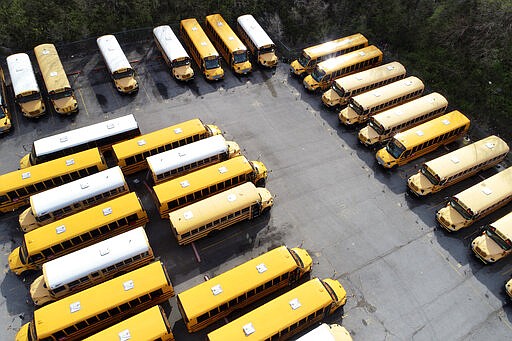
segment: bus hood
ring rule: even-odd
[[[56,112],[63,114],[70,113],[76,111],[78,106],[77,103],[76,99],[72,96],[68,96],[68,97],[61,98],[56,100],[52,100],[52,102]]]
[[[184,81],[191,80],[192,80],[194,76],[194,72],[190,65],[183,65],[176,67],[172,68],[173,75],[176,79]]]
[[[226,141],[226,142],[228,146],[228,150],[229,156],[230,158],[241,155],[241,152],[240,147],[237,142],[231,141]]]
[[[30,322],[25,324],[20,328],[20,329],[16,335],[15,340],[18,341],[28,341],[29,339],[29,328]]]
[[[270,53],[261,54],[259,55],[258,60],[261,65],[269,67],[273,67],[277,65],[278,60],[277,56],[273,53],[269,52]]]
[[[52,300],[47,289],[44,288],[44,275],[40,275],[40,276],[36,278],[33,282],[30,287],[30,294],[35,305],[40,306]]]
[[[299,60],[295,60],[290,64],[291,66],[291,70],[295,75],[300,76],[304,74],[306,70],[305,69],[298,61]]]
[[[209,135],[209,137],[218,135],[222,135],[222,132],[220,128],[216,125],[210,124],[205,125],[207,126],[209,130],[211,135]]]
[[[224,76],[224,70],[220,67],[217,68],[209,70],[206,70],[205,74],[207,79],[210,80],[219,80],[223,78]]]
[[[340,111],[339,115],[338,115],[341,122],[346,125],[352,125],[358,122],[358,117],[359,115],[354,111],[348,107],[347,107]]]
[[[432,190],[434,186],[424,175],[419,172],[409,177],[408,181],[408,185],[409,189],[417,195],[420,196],[426,195],[432,193]]]
[[[43,114],[45,110],[44,104],[43,104],[42,100],[36,100],[28,102],[20,103],[20,106],[22,111],[25,115],[34,116],[39,116]]]
[[[331,311],[331,313],[342,306],[346,303],[346,291],[339,281],[327,278],[328,279],[324,279],[324,281],[334,292],[338,299]]]
[[[39,225],[36,220],[32,212],[32,207],[29,207],[23,211],[19,216],[19,222],[20,226],[23,231],[24,232],[28,232],[33,230],[39,227]]]
[[[303,263],[304,265],[304,272],[308,272],[311,270],[313,262],[311,257],[308,252],[304,249],[300,248],[292,248],[292,250],[296,253]]]
[[[506,256],[507,252],[500,247],[494,240],[488,237],[484,233],[474,239],[471,244],[472,249],[477,255],[480,258],[485,262],[495,262],[500,259]]]
[[[320,86],[320,84],[310,75],[309,75],[305,77],[303,81],[303,84],[306,89],[310,91],[313,91],[319,88]]]
[[[20,160],[19,164],[21,169],[27,168],[31,166],[30,161],[30,154],[25,154]]]
[[[444,207],[437,211],[436,215],[436,219],[442,227],[451,232],[457,231],[463,228],[468,226],[465,219],[454,209],[449,205]]]
[[[340,96],[334,90],[330,89],[329,89],[323,93],[322,97],[322,101],[325,105],[329,107],[333,107],[339,104],[341,104],[340,101]]]
[[[8,259],[9,267],[11,271],[17,275],[19,275],[23,272],[28,269],[25,264],[23,264],[20,258],[20,247],[17,247],[9,254]]]
[[[379,137],[380,136],[374,129],[369,126],[365,126],[360,130],[358,134],[358,138],[360,142],[367,146],[370,146],[380,142]]]
[[[512,279],[511,279],[506,283],[505,288],[507,293],[512,300]]]
[[[385,147],[376,152],[376,156],[377,162],[382,166],[386,168],[393,168],[396,164],[396,160],[393,156],[388,153]]]
[[[125,78],[115,79],[114,81],[116,85],[118,91],[125,93],[130,93],[136,91],[138,88],[138,84],[134,77],[123,77]]]
[[[252,68],[252,64],[248,61],[244,61],[246,62],[234,64],[234,71],[238,74],[246,74],[250,72]]]
[[[273,198],[270,192],[265,188],[257,187],[257,190],[259,195],[261,199],[261,202],[262,210],[273,206]]]

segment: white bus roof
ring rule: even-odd
[[[123,174],[119,166],[114,167],[51,189],[34,195],[30,197],[31,208],[34,216],[38,217],[65,207],[83,200],[122,186],[125,182]]]
[[[151,156],[146,159],[149,167],[155,175],[159,175],[200,160],[202,160],[227,151],[228,147],[226,141],[222,135],[217,135],[201,140],[164,152]]]
[[[124,69],[130,69],[132,68],[129,62],[114,35],[105,35],[97,38],[97,43],[104,60],[111,74],[119,70]]]
[[[258,49],[262,47],[270,45],[275,45],[271,39],[268,35],[259,24],[252,15],[248,14],[244,15],[238,17],[237,21],[240,26],[247,34],[251,40]]]
[[[161,47],[171,62],[181,58],[190,58],[182,45],[175,34],[172,30],[170,26],[166,25],[162,25],[154,28],[153,32]]]
[[[260,195],[259,190],[267,190],[262,188],[258,188],[251,182],[247,182],[237,186],[183,207],[169,213],[169,218],[172,225],[175,229],[177,233],[181,234],[187,232],[191,229],[206,225],[208,223],[222,218],[226,215],[246,208],[260,200]]]
[[[19,53],[8,56],[6,59],[13,88],[15,96],[28,91],[35,91],[40,92],[35,76],[32,65],[30,61],[29,56],[25,53]]]
[[[475,166],[480,163],[491,160],[500,155],[508,153],[509,148],[505,141],[496,136],[492,135],[446,154],[425,163],[428,168],[433,171],[442,179],[450,177],[466,169],[466,170]]]
[[[394,99],[403,96],[403,94],[413,92],[420,89],[424,89],[424,84],[420,79],[414,76],[410,76],[408,77],[360,94],[351,98],[350,101],[357,103],[365,110],[387,102],[391,99]]]
[[[358,89],[378,81],[395,77],[406,73],[406,69],[401,63],[397,62],[392,62],[387,64],[379,66],[363,71],[336,79],[337,86],[345,90],[350,91],[354,89]]]
[[[143,227],[139,227],[77,251],[71,253],[48,262],[44,263],[42,269],[46,285],[52,289],[65,285],[99,270],[105,269],[120,262],[135,256],[149,251],[150,247],[149,242]]]
[[[406,122],[408,122],[429,112],[431,112],[439,108],[445,107],[449,104],[445,97],[438,93],[436,92],[421,97],[384,111],[373,116],[369,119],[381,124],[385,128],[394,127]]]
[[[328,324],[322,323],[322,324],[296,340],[297,341],[348,341],[352,339],[349,333],[345,328],[338,325],[334,325],[330,326]]]
[[[495,204],[508,197],[512,194],[512,167],[510,167],[468,188],[454,196],[457,200],[472,210],[475,215],[482,210]]]
[[[39,156],[50,154],[54,152],[79,145],[121,133],[133,130],[138,128],[138,125],[133,114],[130,114],[125,116],[76,129],[44,138],[34,141],[34,147],[36,155]]]

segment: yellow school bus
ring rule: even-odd
[[[382,52],[376,47],[372,45],[358,50],[356,50],[322,62],[316,65],[316,66],[312,73],[304,78],[303,83],[304,87],[309,91],[313,91],[321,89],[324,90],[330,87],[336,79],[364,70],[368,69],[380,64],[382,61]]]
[[[14,249],[8,257],[9,267],[14,273],[19,274],[28,270],[37,270],[46,262],[59,257],[140,226],[144,226],[148,221],[148,217],[139,199],[135,193],[130,193],[67,217],[24,234],[22,246]]]
[[[471,244],[472,249],[477,257],[485,263],[493,263],[501,259],[506,257],[512,253],[512,212],[510,212],[496,221],[483,227],[482,230],[482,234],[474,239]]]
[[[387,145],[376,153],[376,158],[379,164],[386,168],[390,168],[403,165],[419,157],[435,150],[441,146],[453,142],[466,134],[469,129],[470,124],[470,120],[459,111],[456,110],[449,113],[397,134],[389,141]]]
[[[195,18],[181,20],[180,25],[180,33],[181,37],[188,49],[197,65],[208,81],[209,80],[221,80],[224,76],[224,71],[221,66],[220,61],[220,57],[217,51]]]
[[[205,30],[211,40],[216,47],[218,51],[220,51],[226,62],[237,74],[246,74],[251,71],[252,67],[248,57],[248,52],[246,47],[219,13],[206,16],[205,24]]]
[[[209,137],[223,134],[218,126],[205,124],[197,118],[183,122],[140,136],[112,145],[117,165],[120,166],[124,174],[128,175],[142,170],[147,169],[146,157],[150,156],[188,144]]]
[[[449,198],[447,205],[436,212],[436,219],[440,226],[451,232],[470,226],[475,222],[509,203],[512,199],[512,167],[510,167]]]
[[[16,340],[32,341],[39,340],[82,340],[86,337],[123,320],[127,317],[136,314],[161,303],[165,302],[175,294],[166,270],[161,262],[155,262],[135,270],[40,308],[34,311],[34,317],[32,321],[22,326],[16,336]]]
[[[331,88],[322,94],[322,101],[327,107],[331,108],[337,106],[342,106],[347,104],[350,98],[359,94],[404,78],[406,74],[406,70],[404,66],[398,62],[393,62],[379,66],[363,71],[336,79],[332,84]]]
[[[173,341],[174,339],[170,324],[162,307],[160,306],[154,306],[134,316],[105,329],[83,340],[86,341],[104,341],[113,340],[154,341]]]
[[[424,90],[424,83],[417,77],[411,76],[350,98],[348,106],[340,111],[338,115],[340,122],[347,126],[354,126],[354,125],[367,122],[371,116],[412,100],[421,96]]]
[[[171,230],[180,245],[189,243],[206,236],[211,232],[215,230],[221,230],[243,220],[255,218],[267,211],[273,206],[273,198],[270,192],[264,188],[255,187],[253,183],[248,182],[246,183],[186,206],[173,212],[169,213],[170,224]]]
[[[207,341],[246,340],[285,340],[306,328],[320,321],[325,317],[333,313],[346,303],[346,291],[337,280],[329,279],[322,280],[315,278],[287,292],[267,303],[217,329],[207,335]]]
[[[445,97],[438,93],[432,93],[421,97],[383,111],[369,118],[368,125],[360,130],[358,134],[358,138],[361,143],[366,146],[372,147],[388,140],[398,133],[404,131],[445,113],[448,103]]]
[[[258,161],[248,161],[245,156],[238,156],[220,163],[209,166],[157,185],[153,187],[153,193],[155,202],[159,210],[162,219],[168,219],[170,212],[177,209],[238,185],[249,181],[253,183],[258,187],[264,187],[267,176],[267,169],[263,163]]]
[[[281,246],[248,261],[209,280],[177,294],[178,307],[189,332],[194,332],[202,329],[216,321],[225,317],[232,312],[256,301],[280,289],[294,284],[305,275],[310,273],[312,266],[312,259],[305,249],[297,248],[290,249],[285,246]]]
[[[22,230],[27,232],[85,209],[99,204],[129,192],[129,188],[119,167],[114,167],[102,171],[36,194],[30,197],[30,207],[28,208],[19,215],[19,223]]]
[[[85,151],[60,158],[44,164],[36,165],[28,169],[17,170],[6,174],[0,175],[0,212],[5,213],[30,204],[30,196],[78,179],[105,170],[107,166],[102,156],[97,148],[93,148]]]
[[[19,53],[8,56],[6,59],[7,64],[15,97],[15,101],[22,113],[24,117],[35,118],[44,114],[46,110],[44,102],[41,96],[41,92],[39,88],[31,62],[29,56],[25,53]]]
[[[52,44],[40,44],[33,49],[45,84],[48,95],[55,111],[60,114],[68,115],[78,112],[78,104],[75,96],[57,52],[56,47]]]
[[[20,162],[20,170],[28,167],[92,148],[97,147],[102,154],[112,150],[112,144],[132,138],[140,135],[139,127],[132,113],[124,116],[98,123],[60,133],[42,138],[34,141],[30,153],[23,156]]]
[[[191,66],[191,59],[169,25],[164,25],[153,28],[153,33],[154,39],[157,47],[161,53],[164,60],[171,69],[171,73],[177,80],[184,81],[188,81],[194,79],[194,72]]]
[[[241,39],[244,41],[245,45],[249,48],[254,59],[262,66],[271,68],[276,66],[278,62],[278,59],[275,53],[275,45],[271,39],[265,31],[252,15],[248,14],[237,17],[237,30]]]
[[[194,171],[225,160],[241,155],[240,148],[236,142],[232,141],[226,141],[222,135],[217,135],[201,140],[164,152],[148,157],[147,160],[148,167],[151,173],[154,185],[168,180]]]
[[[139,227],[134,229],[57,258],[44,263],[42,267],[42,275],[35,279],[30,287],[30,293],[32,300],[37,307],[53,301],[57,300],[106,281],[116,276],[133,270],[149,263],[154,259],[154,255],[143,227]]]
[[[5,78],[4,71],[0,65],[0,134],[4,134],[8,132],[12,128],[11,115],[8,107],[7,100],[7,87],[5,82]]]
[[[427,162],[423,164],[417,174],[410,177],[407,182],[409,190],[416,196],[423,196],[434,193],[476,174],[481,171],[494,166],[503,160],[506,156],[509,150],[508,146],[503,140],[496,136],[490,136]]]
[[[324,43],[306,48],[302,51],[301,56],[296,60],[291,63],[291,72],[298,76],[304,76],[311,73],[318,63],[328,59],[333,58],[346,53],[363,48],[368,46],[368,41],[362,34],[358,33],[353,35],[326,42]]]
[[[135,77],[135,71],[132,67],[114,35],[105,35],[97,38],[97,44],[110,76],[112,79],[117,91],[123,94],[133,94],[139,91],[139,85]]]

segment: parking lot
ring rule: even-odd
[[[343,311],[332,315],[327,322],[344,324],[355,340],[508,340],[512,334],[512,309],[504,289],[505,282],[512,276],[512,261],[506,259],[494,265],[483,265],[472,253],[468,245],[479,234],[478,226],[496,219],[510,210],[509,205],[460,233],[450,234],[435,226],[435,211],[444,205],[444,198],[480,181],[480,177],[474,177],[423,200],[411,199],[406,193],[406,180],[426,158],[390,171],[378,167],[374,152],[358,144],[356,131],[339,126],[336,113],[323,107],[319,95],[307,93],[299,80],[289,75],[289,66],[281,62],[275,71],[257,69],[248,76],[239,77],[227,69],[225,80],[210,84],[196,71],[196,80],[184,84],[174,81],[154,45],[149,40],[142,44],[122,46],[138,73],[140,92],[132,97],[119,95],[113,87],[98,53],[66,57],[63,61],[77,95],[80,111],[76,116],[62,118],[53,112],[37,120],[28,120],[16,112],[13,117],[14,131],[2,138],[0,146],[0,173],[16,170],[20,158],[29,151],[33,140],[60,132],[132,113],[145,133],[196,117],[207,123],[214,123],[224,131],[227,139],[237,141],[248,159],[263,161],[271,172],[266,186],[276,198],[270,214],[234,226],[195,243],[196,254],[192,246],[178,246],[166,221],[161,220],[149,192],[147,176],[144,172],[128,177],[130,188],[138,193],[151,219],[146,228],[155,254],[165,263],[177,293],[218,274],[279,245],[303,246],[314,258],[313,276],[338,278],[347,291],[348,299]],[[33,272],[19,277],[10,272],[7,262],[8,254],[22,242],[22,234],[17,225],[17,212],[0,216],[0,244],[3,252],[0,262],[4,270],[0,278],[0,339],[13,339],[20,326],[32,319],[33,308],[28,290],[32,280],[40,274]],[[176,306],[176,299],[172,298],[166,309],[177,340],[203,340],[205,333],[223,324],[218,323],[197,334],[188,334]],[[461,142],[428,155],[428,159],[460,146]],[[482,133],[473,128],[471,139],[481,139]],[[497,172],[492,169],[480,174],[487,177]],[[447,96],[453,110],[456,100]]]

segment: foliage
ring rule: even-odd
[[[203,18],[210,13],[220,13],[232,24],[240,14],[251,13],[266,27],[281,51],[281,55],[288,57],[296,56],[303,47],[360,31],[384,51],[387,58],[402,61],[409,72],[422,78],[432,91],[438,91],[447,96],[451,105],[488,126],[511,142],[512,126],[508,123],[512,113],[512,81],[510,72],[512,64],[512,2],[499,0],[389,0],[384,2],[376,0],[286,0],[282,1],[254,0],[173,1],[165,0],[4,0],[0,2],[0,40],[5,54],[29,50],[34,46],[44,42],[65,43],[129,29],[167,24],[176,28],[180,19],[191,17]]]

